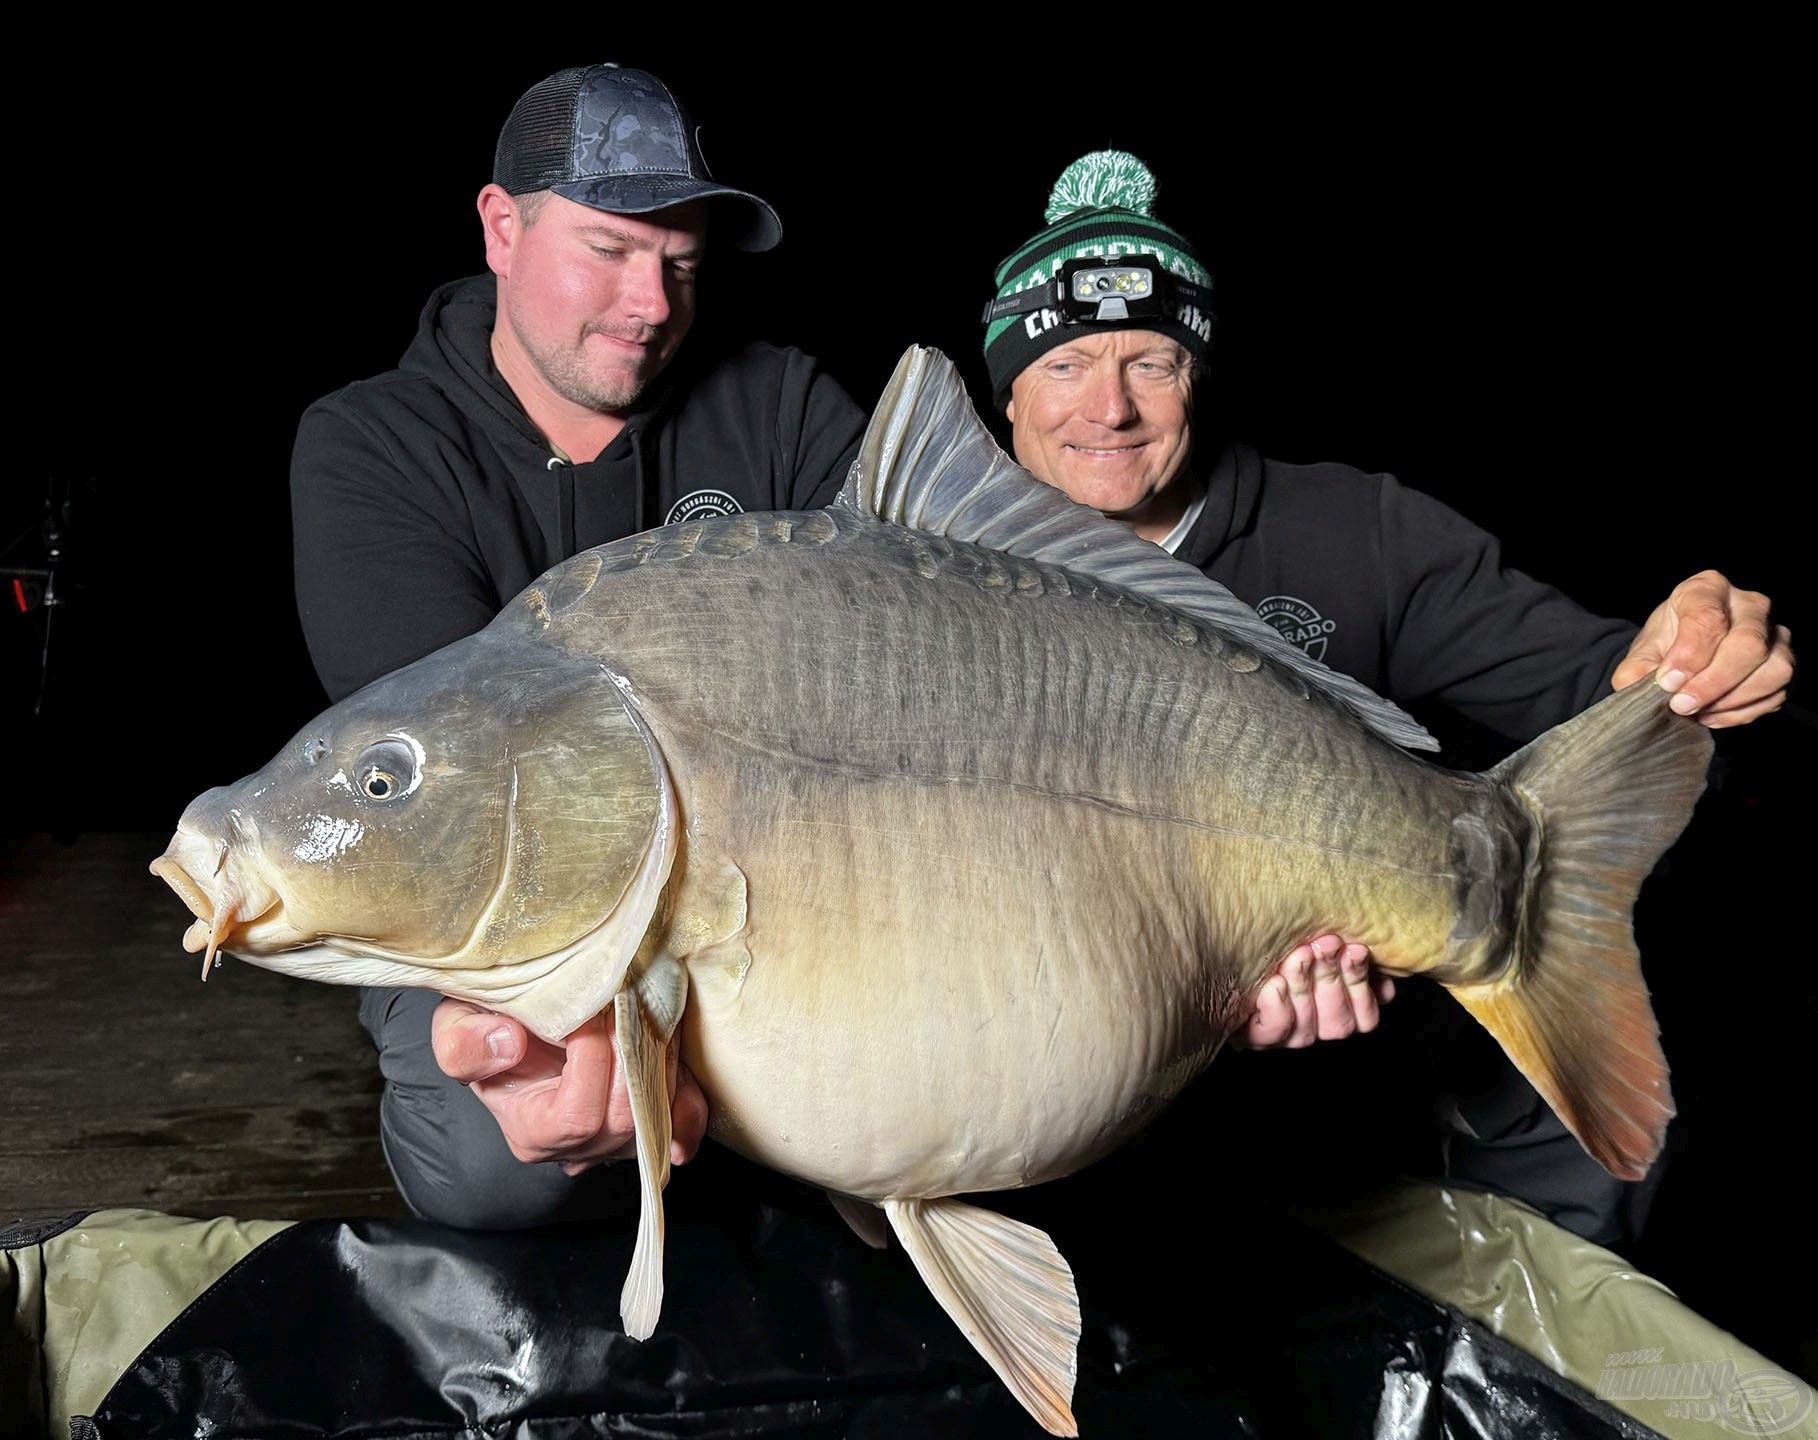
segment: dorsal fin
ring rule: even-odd
[[[1282,667],[1353,712],[1368,728],[1393,743],[1413,749],[1438,750],[1438,743],[1406,713],[1347,675],[1331,670],[1292,644],[1224,587],[1118,523],[1037,480],[1002,453],[974,410],[956,369],[944,355],[932,348],[912,347],[903,355],[870,421],[861,450],[836,503],[880,520],[1057,566],[1172,608]]]

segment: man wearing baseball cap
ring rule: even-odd
[[[1512,741],[1526,742],[1609,692],[1658,672],[1675,710],[1718,728],[1747,723],[1782,704],[1794,669],[1787,630],[1770,622],[1768,600],[1708,570],[1681,583],[1641,627],[1591,615],[1562,594],[1500,564],[1498,542],[1447,507],[1384,476],[1332,464],[1281,465],[1245,445],[1196,435],[1201,378],[1214,341],[1213,276],[1187,239],[1155,217],[1156,180],[1135,156],[1106,150],[1069,165],[1051,192],[1044,227],[1000,263],[984,314],[984,351],[994,399],[1011,424],[1016,459],[1040,479],[1117,518],[1227,587],[1309,653],[1405,706],[1440,703]],[[1629,1238],[1647,1185],[1623,1186],[1593,1163],[1514,1067],[1499,1057],[1495,1079],[1459,1103],[1444,1162],[1452,1179],[1524,1198],[1566,1227],[1606,1244]],[[1375,1023],[1366,951],[1325,937],[1297,951],[1265,987],[1251,1042],[1339,1037]]]
[[[689,116],[663,81],[642,70],[605,64],[565,69],[529,89],[509,113],[478,208],[489,272],[435,290],[399,368],[322,398],[303,415],[292,462],[298,613],[318,673],[331,700],[481,628],[539,573],[582,550],[671,521],[742,511],[820,507],[834,497],[856,452],[866,418],[841,388],[801,351],[761,344],[684,348],[695,312],[696,273],[711,249],[769,250],[782,234],[769,204],[710,175]],[[623,1147],[633,1133],[605,1016],[553,1048],[497,1015],[420,990],[364,990],[361,1019],[378,1048],[383,1078],[381,1140],[402,1194],[417,1213],[466,1227],[511,1228],[559,1218],[590,1207],[580,1172]],[[706,1102],[685,1072],[676,1079],[676,1158],[692,1153],[705,1128]]]

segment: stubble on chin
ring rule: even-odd
[[[656,331],[649,335],[650,347],[640,359],[627,367],[603,372],[588,363],[587,338],[594,330],[584,332],[579,342],[570,348],[540,345],[514,322],[511,330],[523,355],[527,356],[546,385],[567,402],[603,414],[620,414],[636,404],[662,365],[657,356]]]
[[[618,413],[633,407],[649,383],[641,373],[613,382],[602,382],[590,375],[578,372],[570,375],[548,375],[552,388],[572,403],[602,413]]]
[[[657,368],[655,354],[649,354],[639,363],[625,368],[602,372],[587,365],[584,347],[556,354],[534,356],[548,385],[569,402],[602,413],[618,413],[632,407],[645,391]]]

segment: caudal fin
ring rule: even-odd
[[[1705,727],[1670,712],[1668,693],[1644,679],[1550,731],[1487,773],[1516,794],[1537,825],[1518,917],[1513,966],[1491,985],[1449,987],[1461,1004],[1486,1028],[1591,1155],[1619,1179],[1640,1180],[1657,1156],[1674,1109],[1664,1060],[1632,933],[1632,912],[1641,885],[1689,820],[1703,785],[1713,743]]]

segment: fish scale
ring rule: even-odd
[[[780,549],[760,545],[730,561],[698,553],[664,568],[644,606],[714,608],[724,597],[756,595],[760,644],[707,670],[674,671],[662,636],[630,635],[610,612],[593,622],[619,635],[615,651],[672,770],[689,778],[696,848],[738,857],[754,895],[772,897],[754,916],[753,965],[744,982],[810,994],[816,1012],[846,1012],[865,1004],[864,980],[920,947],[928,971],[953,965],[945,946],[977,948],[1018,969],[1044,944],[1074,958],[1066,1011],[1080,1025],[1074,1047],[1121,1057],[1102,1066],[1102,1093],[1067,1092],[1081,1131],[1096,1135],[1132,1112],[1132,1096],[1158,1094],[1183,1060],[1218,1043],[1202,977],[1208,962],[1238,973],[1227,990],[1247,989],[1315,909],[1311,900],[1285,907],[1286,920],[1261,931],[1219,917],[1265,868],[1280,891],[1283,848],[1298,845],[1313,857],[1298,870],[1329,879],[1329,846],[1281,821],[1323,819],[1326,807],[1280,800],[1320,784],[1274,742],[1309,704],[1264,668],[1231,670],[1226,648],[1182,647],[1165,637],[1163,616],[1093,598],[1090,586],[1032,596],[981,589],[964,560],[925,577],[877,522],[843,515],[813,574],[801,574]],[[849,1066],[877,1067],[866,1042],[829,1046],[768,1081],[739,1069],[717,1083],[767,1112],[793,1148],[756,1157],[847,1193],[868,1194],[869,1179],[812,1150],[814,1094],[851,1091]],[[970,992],[917,987],[918,969],[903,979],[897,1001],[931,1017],[913,1038],[898,1036],[893,1070],[863,1100],[880,1135],[915,1129],[919,1076],[944,1067],[967,1093],[996,1086],[1002,1066],[987,1056],[973,1075],[951,1041],[976,1002]],[[756,754],[719,736],[722,710],[759,715],[870,665],[894,676],[890,725],[798,728],[803,746]],[[1001,1133],[970,1132],[976,1166],[950,1174],[951,1191],[991,1187],[996,1159],[1050,1121],[1041,1099],[1001,1115]],[[797,976],[795,957],[762,944],[778,909],[782,934],[850,936],[851,964]],[[1056,714],[1043,688],[1007,677],[1006,629],[1024,652],[1058,656],[1045,667],[1079,703]],[[1043,856],[1045,916],[1025,897],[1014,905],[971,865],[977,853],[1018,877]],[[855,573],[873,577],[869,627],[850,622],[827,634],[816,622]],[[708,992],[685,1056],[710,1085],[723,1069],[711,1032],[724,997]],[[891,866],[900,844],[893,831],[858,817],[907,817],[914,832],[967,839],[920,853],[913,867]],[[941,741],[912,750],[917,764],[903,771],[897,727]],[[1163,690],[1201,697],[1193,707],[1150,703]],[[562,642],[584,652],[604,643],[580,627]],[[793,811],[846,820],[851,827],[796,824]],[[1182,727],[1171,753],[1157,749],[1169,719]],[[1370,738],[1347,729],[1361,773]],[[1143,936],[1140,963],[1129,964],[1124,936]],[[991,791],[988,822],[974,816],[979,788]],[[1048,852],[1055,834],[1068,836],[1068,853],[1057,862]],[[929,923],[931,910],[965,917],[950,928]],[[1056,1174],[1075,1158],[1053,1154],[1039,1168]],[[816,877],[799,904],[793,874]],[[1107,888],[1124,898],[1112,907],[1096,897]],[[779,667],[796,682],[777,690]],[[1124,1018],[1102,1019],[1122,999]]]

